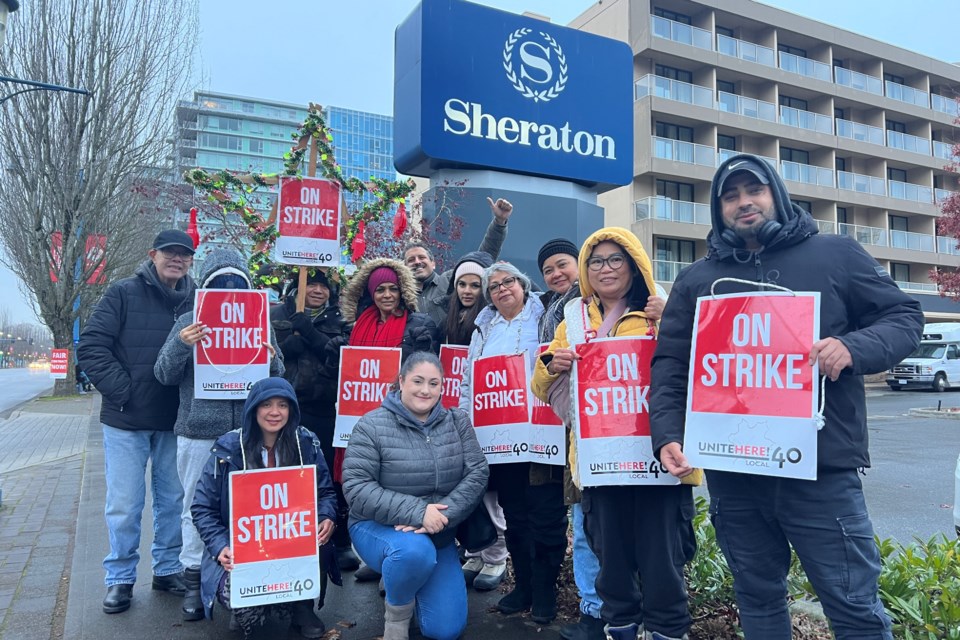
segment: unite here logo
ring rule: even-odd
[[[498,117],[485,111],[481,103],[451,97],[445,102],[443,132],[460,136],[469,136],[529,147],[536,146],[543,150],[616,161],[615,141],[611,136],[585,131],[572,131],[568,120],[561,125],[542,123],[506,116]],[[538,103],[545,103],[560,98],[569,80],[567,59],[559,42],[547,32],[521,28],[510,33],[504,43],[502,62],[507,82],[524,97]]]

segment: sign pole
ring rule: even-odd
[[[307,282],[307,267],[301,264],[298,269],[299,274],[296,307],[297,312],[303,312],[305,308],[305,302]],[[309,163],[307,173],[308,177],[315,177],[318,157],[317,140],[315,136],[310,136],[310,142]]]

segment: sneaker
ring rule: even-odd
[[[646,640],[646,636],[643,627],[635,623],[632,623],[628,625],[615,627],[610,625],[604,626],[604,631],[608,640]]]
[[[462,567],[464,577],[467,584],[472,584],[483,569],[485,565],[480,557],[472,557],[467,559],[466,563]]]
[[[581,613],[579,621],[574,623],[563,626],[560,630],[560,636],[565,640],[605,640],[606,636],[604,632],[604,624],[601,619]]]
[[[505,575],[506,563],[494,564],[482,563],[482,568],[479,573],[472,582],[474,588],[478,591],[489,591],[498,587],[501,583]],[[464,575],[468,575],[464,566]]]

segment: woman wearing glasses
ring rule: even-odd
[[[567,523],[561,483],[530,485],[530,462],[491,463],[488,490],[496,492],[506,520],[506,545],[512,559],[515,578],[515,588],[498,602],[497,609],[503,614],[513,614],[532,608],[532,619],[545,625],[556,617],[556,581],[567,544],[566,533]],[[530,295],[531,283],[529,278],[508,262],[497,262],[483,271],[482,286],[486,298],[492,305],[483,309],[475,320],[476,329],[471,338],[468,355],[468,362],[461,387],[461,408],[469,411],[472,403],[472,362],[481,357],[510,354],[524,354],[528,365],[528,373],[532,373],[534,357],[538,346],[538,323],[544,309],[537,295]]]
[[[582,491],[581,503],[587,540],[601,562],[595,585],[602,604],[600,611],[608,638],[615,640],[665,640],[686,638],[691,623],[682,566],[693,558],[696,547],[692,526],[694,510],[691,486],[632,485],[582,488],[575,470],[576,440],[571,437],[570,456],[574,482]],[[538,359],[532,385],[533,392],[563,415],[570,410],[569,394],[560,393],[576,358],[573,345],[583,342],[589,330],[599,337],[656,336],[662,304],[651,297],[656,292],[651,263],[639,240],[626,229],[612,227],[599,230],[586,240],[579,254],[579,279],[583,299],[571,301],[548,350]]]

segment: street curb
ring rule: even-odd
[[[952,407],[947,410],[940,410],[929,408],[915,408],[909,409],[908,414],[913,416],[931,418],[938,418],[954,420],[960,420],[960,407]]]

